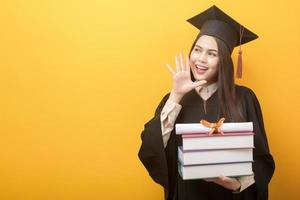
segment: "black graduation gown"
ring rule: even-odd
[[[242,103],[243,111],[246,117],[246,121],[252,121],[254,126],[254,142],[255,148],[253,152],[253,168],[255,183],[240,193],[234,194],[229,190],[212,182],[207,182],[203,180],[182,180],[178,173],[177,162],[177,147],[182,144],[181,137],[176,135],[173,129],[166,148],[164,148],[162,137],[160,114],[169,96],[169,93],[164,97],[157,108],[154,116],[150,121],[145,124],[144,129],[141,135],[142,143],[138,154],[140,159],[154,181],[163,186],[165,194],[165,199],[170,200],[210,200],[219,199],[264,200],[268,199],[268,184],[273,174],[275,167],[274,161],[270,153],[264,127],[263,119],[259,103],[253,91],[246,87],[236,85],[236,92],[242,99]],[[176,120],[176,123],[198,123],[202,118],[212,122],[216,122],[220,118],[219,113],[217,91],[206,101],[206,115],[203,106],[203,101],[196,91],[192,90],[184,96],[180,103],[182,108]]]

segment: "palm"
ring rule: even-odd
[[[174,92],[181,94],[184,94],[188,92],[194,88],[195,87],[193,82],[191,80],[190,72],[188,71],[180,71],[176,73],[175,73],[173,77],[173,88]]]
[[[169,70],[173,77],[173,90],[176,94],[183,95],[195,88],[200,86],[206,83],[206,81],[205,80],[193,82],[191,79],[189,59],[186,56],[186,63],[184,63],[182,54],[181,53],[179,59],[179,62],[177,57],[175,57],[176,67],[176,73],[168,64],[167,66]]]
[[[239,179],[223,176],[221,176],[216,178],[204,179],[209,182],[213,182],[222,186],[228,189],[232,190],[236,190],[241,187],[241,185],[239,181],[237,180]]]

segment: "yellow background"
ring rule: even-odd
[[[214,3],[260,36],[258,40],[243,46],[244,78],[237,83],[247,85],[255,91],[262,106],[270,147],[276,162],[276,171],[270,186],[270,200],[293,199],[300,199],[300,193],[298,187],[300,180],[299,170],[300,166],[299,152],[300,140],[299,126],[300,70],[300,42],[299,3],[295,0],[212,1],[194,0],[169,1],[160,0],[144,1],[138,0],[112,1],[90,0],[0,0],[0,7],[0,193],[0,199],[7,200],[16,199],[20,200],[115,199],[163,199],[163,193],[161,187],[152,181],[137,157],[143,124],[152,117],[154,111],[162,96],[171,89],[171,78],[165,66],[166,62],[174,66],[174,56],[181,51],[187,53],[198,31],[185,21]],[[236,63],[236,50],[232,55]]]

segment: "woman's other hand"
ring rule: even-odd
[[[235,178],[228,177],[224,176],[220,176],[216,178],[204,179],[209,182],[213,182],[222,186],[225,188],[230,189],[228,190],[238,191],[240,189],[241,185],[241,183]]]

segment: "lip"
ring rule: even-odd
[[[203,65],[195,64],[196,69],[205,70],[206,70],[208,69],[209,68]]]
[[[195,65],[194,69],[196,73],[196,74],[201,75],[205,74],[208,69],[208,67],[202,65],[196,64]]]

